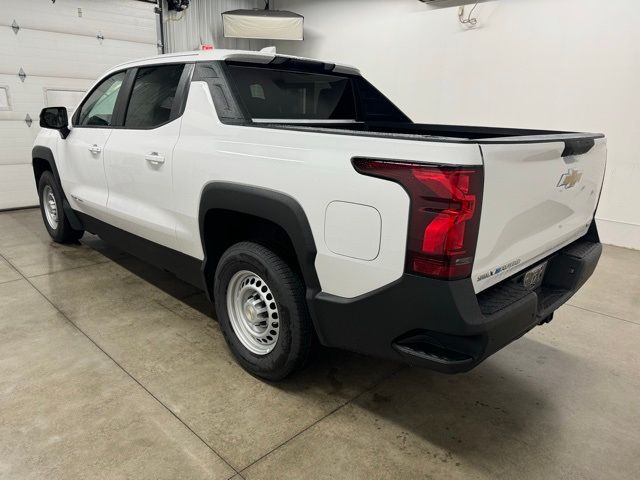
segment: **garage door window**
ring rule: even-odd
[[[173,106],[184,65],[165,65],[143,68],[138,70],[125,117],[125,128],[154,128],[170,121]]]
[[[0,86],[0,111],[7,111],[11,110],[9,99],[8,87]]]
[[[78,117],[78,125],[83,126],[110,126],[112,123],[113,114],[119,92],[125,77],[125,72],[120,72],[110,77],[104,81],[94,90],[83,104]]]

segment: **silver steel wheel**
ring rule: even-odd
[[[58,209],[55,197],[53,191],[52,187],[50,185],[46,185],[43,190],[42,196],[42,200],[46,219],[49,225],[53,230],[57,229],[58,225]]]
[[[227,310],[231,325],[238,339],[248,350],[257,355],[266,355],[272,351],[278,341],[280,318],[276,300],[270,288],[264,280],[255,273],[245,270],[237,272],[231,279],[227,291]]]

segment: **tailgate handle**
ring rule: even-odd
[[[587,139],[580,139],[566,140],[564,141],[565,147],[561,157],[581,155],[585,154],[593,148],[595,144],[595,141],[592,137]]]

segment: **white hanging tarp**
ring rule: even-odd
[[[304,40],[304,17],[293,12],[270,10],[236,10],[223,13],[224,36],[228,38],[243,38],[258,39],[281,40]]]

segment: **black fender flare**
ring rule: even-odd
[[[37,183],[38,175],[34,162],[35,159],[43,160],[48,163],[53,174],[54,178],[63,197],[63,208],[69,222],[74,229],[79,230],[83,230],[84,228],[83,224],[71,207],[64,192],[54,156],[50,148],[42,146],[34,146],[32,150],[32,165],[34,172],[34,178],[36,181],[36,190],[38,187]]]
[[[59,186],[61,186],[61,183],[54,156],[50,148],[42,146],[34,146],[32,150],[32,164],[34,171],[34,176],[37,180],[37,173],[36,168],[33,160],[40,159],[46,161],[49,165],[53,174],[55,179]]]
[[[204,285],[211,285],[214,273],[215,265],[208,261],[207,244],[205,237],[205,220],[207,212],[214,210],[225,210],[254,216],[274,223],[282,228],[288,235],[293,245],[298,262],[306,287],[306,296],[311,315],[315,324],[315,316],[312,310],[314,297],[321,291],[320,284],[315,267],[315,261],[317,253],[315,242],[306,214],[300,204],[290,196],[274,190],[229,182],[214,182],[206,184],[201,194],[199,210],[199,225],[204,258],[202,266],[202,270]]]

